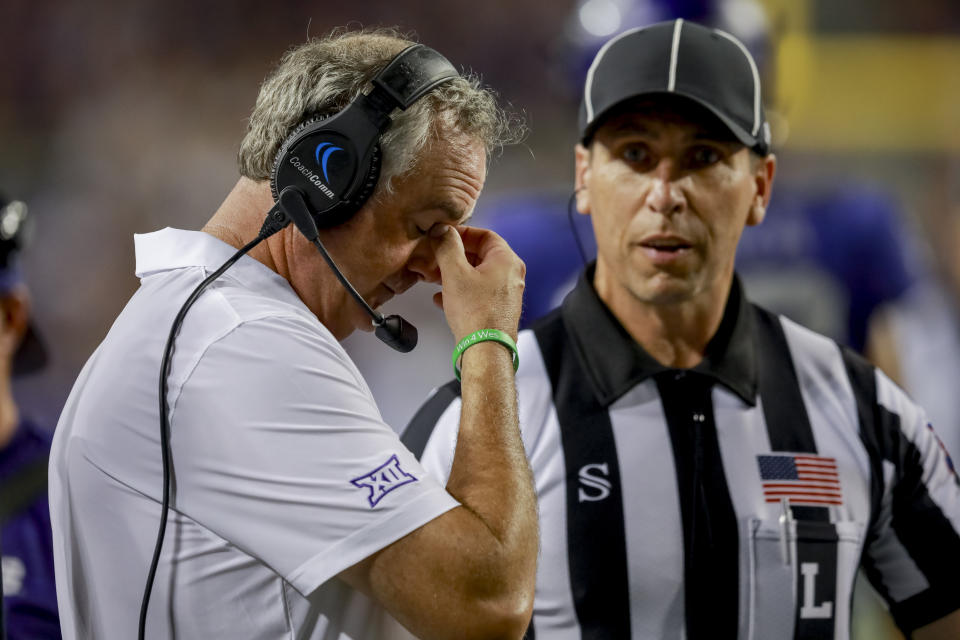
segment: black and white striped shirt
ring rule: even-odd
[[[853,580],[861,564],[905,632],[960,609],[960,481],[921,409],[881,372],[834,342],[747,302],[735,281],[720,327],[700,365],[684,371],[662,367],[634,341],[595,294],[589,269],[562,305],[519,336],[521,366],[517,375],[521,430],[536,479],[541,519],[541,550],[533,620],[528,636],[558,640],[578,638],[738,638],[742,639],[849,638]],[[455,382],[439,388],[408,425],[403,439],[430,472],[445,480],[451,466],[460,411],[459,388]]]

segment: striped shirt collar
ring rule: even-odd
[[[562,313],[578,356],[589,375],[596,398],[607,407],[636,385],[657,374],[676,371],[659,363],[633,339],[599,297],[592,284],[595,265],[591,264],[581,275],[576,286],[563,302]],[[691,370],[708,376],[729,389],[752,407],[756,404],[757,384],[756,348],[751,337],[753,333],[753,310],[743,293],[739,278],[735,277],[719,329],[708,344],[704,360]]]

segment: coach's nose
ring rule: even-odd
[[[418,243],[406,265],[406,270],[411,273],[416,275],[420,280],[433,283],[440,283],[441,279],[440,273],[435,254],[431,246],[428,238],[423,238]]]

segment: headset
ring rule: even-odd
[[[423,45],[415,44],[402,51],[371,81],[372,91],[355,99],[344,110],[329,118],[313,117],[300,124],[282,145],[276,157],[271,176],[271,185],[275,201],[279,202],[281,192],[290,185],[303,193],[318,228],[328,228],[346,222],[369,197],[377,183],[381,162],[380,137],[390,125],[389,115],[396,107],[404,110],[437,86],[460,75],[455,68],[439,53]]]
[[[138,639],[144,640],[148,606],[162,547],[169,508],[170,470],[170,427],[166,404],[168,379],[174,343],[187,312],[208,286],[259,243],[293,223],[317,249],[345,289],[371,317],[377,338],[399,352],[410,352],[417,344],[417,329],[398,315],[383,316],[371,308],[341,272],[319,239],[319,231],[345,223],[360,209],[373,193],[379,179],[382,156],[379,139],[391,124],[390,113],[397,108],[404,110],[438,86],[460,76],[455,67],[437,51],[420,44],[413,44],[399,53],[371,80],[372,90],[357,97],[341,111],[329,117],[313,116],[300,123],[282,144],[276,156],[270,178],[274,202],[257,236],[199,284],[182,305],[171,327],[161,363],[159,382],[159,404],[163,483],[160,523],[154,552],[141,604]]]

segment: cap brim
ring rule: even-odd
[[[19,347],[14,357],[13,372],[15,376],[33,373],[45,367],[48,362],[48,351],[35,326],[31,322],[27,328]]]
[[[752,135],[741,126],[725,115],[706,101],[694,95],[680,91],[650,91],[635,94],[611,105],[596,116],[590,125],[586,127],[581,137],[581,142],[586,142],[592,137],[596,130],[611,113],[626,103],[641,98],[654,97],[677,97],[687,99],[702,107],[715,117],[733,134],[735,138],[749,148],[766,155],[767,150],[762,149],[762,140]]]
[[[749,148],[757,150],[761,146],[762,142],[758,137],[753,135],[738,124],[715,108],[704,100],[688,93],[678,92],[674,92],[672,95],[680,96],[691,100],[706,109],[725,125],[734,135],[739,141]]]

